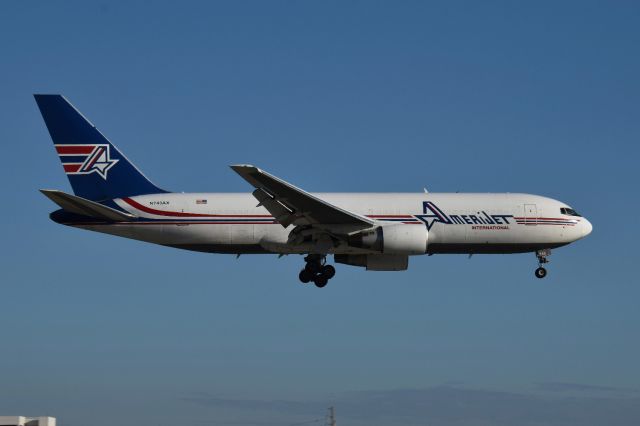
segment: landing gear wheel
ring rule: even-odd
[[[324,265],[321,270],[321,274],[325,276],[326,276],[327,279],[330,279],[334,277],[336,272],[335,267],[334,267],[331,265]]]
[[[540,267],[535,270],[535,276],[540,279],[544,278],[547,274],[547,270],[545,268],[541,267]]]
[[[300,271],[299,276],[299,280],[303,283],[309,283],[313,278],[313,274],[311,274],[305,269],[304,269]]]
[[[305,270],[312,276],[320,273],[324,264],[324,257],[319,256],[321,257],[309,255],[305,258],[306,265],[305,266]]]
[[[318,288],[322,288],[326,286],[328,282],[328,278],[323,274],[318,274],[314,279],[314,283]]]
[[[319,272],[319,267],[317,264],[313,263],[310,262],[305,265],[304,269],[308,274],[313,275]]]
[[[299,274],[299,280],[305,283],[313,281],[316,286],[320,288],[325,287],[330,279],[334,277],[336,273],[335,267],[331,265],[326,264],[326,255],[318,254],[309,254],[304,259],[306,264],[302,271]]]

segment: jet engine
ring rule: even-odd
[[[425,254],[427,250],[428,240],[428,231],[425,226],[420,226],[404,224],[392,224],[374,227],[348,235],[348,243],[350,246],[379,252],[384,254],[403,255],[416,255]]]

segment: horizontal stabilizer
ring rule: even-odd
[[[96,202],[85,199],[74,195],[68,194],[58,190],[40,190],[41,192],[64,210],[68,212],[90,217],[103,220],[112,221],[130,221],[136,218],[136,216],[128,213],[122,212]]]

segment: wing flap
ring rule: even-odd
[[[274,196],[266,191],[262,188],[257,188],[252,194],[259,202],[259,206],[261,205],[265,207],[283,227],[286,227],[295,221],[295,215],[293,210],[281,202],[276,200]]]
[[[39,190],[46,196],[64,210],[68,212],[90,217],[103,220],[112,221],[130,221],[136,218],[136,216],[128,213],[122,212],[99,203],[82,198],[74,195],[68,194],[58,190]]]

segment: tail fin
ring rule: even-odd
[[[154,185],[108,140],[77,110],[62,95],[34,95],[39,108],[74,192],[77,196],[90,200],[97,201],[146,194],[167,192]]]

